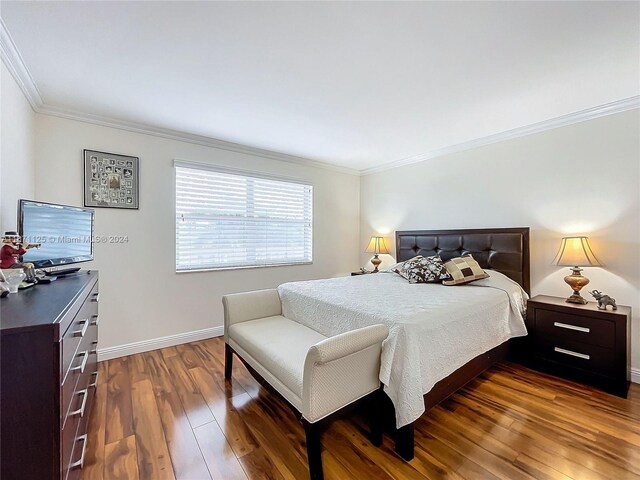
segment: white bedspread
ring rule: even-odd
[[[424,411],[423,394],[428,393],[435,384],[475,357],[501,344],[511,338],[527,334],[522,314],[527,296],[519,285],[498,272],[490,271],[490,277],[467,285],[455,286],[444,286],[440,284],[410,284],[397,274],[385,273],[319,280],[286,283],[278,287],[284,315],[309,327],[326,336],[332,336],[354,329],[378,323],[386,324],[391,331],[383,345],[381,362],[380,379],[395,407],[397,428],[418,419]]]

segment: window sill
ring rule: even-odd
[[[241,270],[275,267],[297,266],[308,265],[312,265],[313,261],[308,262],[298,262],[292,263],[272,264],[258,265],[242,266],[222,267],[218,267],[204,268],[194,269],[176,270],[177,274],[193,273],[204,272],[218,271]]]

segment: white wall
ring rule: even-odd
[[[17,199],[22,198],[33,198],[35,190],[35,161],[34,150],[35,114],[19,87],[3,62],[0,62],[1,66],[0,89],[0,200],[0,231],[15,230],[17,226]]]
[[[640,370],[640,117],[638,109],[565,127],[362,177],[361,186],[361,247],[373,232],[387,233],[392,244],[394,230],[413,229],[465,228],[531,226],[531,269],[532,293],[567,296],[572,292],[562,280],[569,270],[551,265],[562,236],[579,233],[588,235],[595,253],[606,266],[602,268],[586,268],[584,274],[592,280],[589,286],[610,294],[620,303],[633,307],[632,366]],[[361,255],[361,265],[367,263],[371,255]],[[385,264],[391,263],[390,256],[385,256]]]
[[[77,205],[83,204],[82,149],[86,148],[140,157],[140,210],[96,209],[96,235],[128,235],[128,244],[97,244],[94,261],[84,267],[100,270],[101,298],[100,349],[208,328],[221,326],[223,322],[221,296],[226,293],[273,287],[287,281],[325,277],[347,274],[358,266],[359,236],[359,177],[317,168],[288,163],[49,116],[38,114],[36,130],[36,195],[38,200]],[[174,170],[172,164],[173,158],[212,163],[310,180],[314,186],[314,263],[310,265],[195,273],[175,274]],[[108,355],[128,352],[120,349]]]

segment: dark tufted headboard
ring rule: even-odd
[[[523,228],[466,229],[462,230],[432,230],[396,231],[396,261],[401,262],[418,255],[428,256],[437,254],[445,261],[455,257],[471,254],[478,262],[482,268],[495,270],[504,274],[520,284],[525,291],[530,294],[529,227]]]

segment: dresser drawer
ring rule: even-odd
[[[574,341],[609,348],[615,348],[615,324],[611,321],[581,316],[541,309],[535,309],[535,329],[537,334],[542,337]]]
[[[61,469],[61,479],[66,479],[69,467],[72,462],[71,458],[77,437],[78,426],[80,422],[80,418],[76,416],[69,417],[61,431],[60,435],[61,449],[61,461],[60,465]]]
[[[87,390],[87,397],[85,411],[82,416],[69,417],[67,424],[69,427],[69,431],[65,433],[66,427],[63,430],[62,440],[63,462],[63,470],[61,478],[66,480],[79,479],[81,476],[87,446],[88,436],[87,430],[90,413],[90,409],[94,399],[95,393],[95,387],[89,386]],[[95,377],[91,375],[86,375],[89,377]]]
[[[85,334],[82,338],[75,356],[70,365],[69,371],[62,385],[61,413],[61,418],[66,419],[62,421],[63,428],[69,412],[78,409],[75,405],[74,401],[77,394],[87,388],[92,382],[90,377],[97,371],[97,337],[98,331],[96,326],[90,324],[87,328]]]
[[[60,478],[69,480],[80,478],[86,451],[88,438],[87,431],[89,412],[88,408],[92,404],[95,393],[95,389],[91,388],[88,392],[87,402],[86,400],[87,409],[86,413],[81,417],[70,417],[62,431],[61,435],[62,451],[62,470]]]
[[[540,340],[535,342],[534,353],[536,357],[556,362],[568,366],[603,375],[613,375],[616,373],[615,350],[594,345],[583,343],[557,339],[544,341]]]
[[[64,379],[68,373],[80,343],[90,326],[97,323],[98,319],[98,305],[96,301],[98,293],[96,285],[79,310],[71,324],[61,339],[61,372]]]

